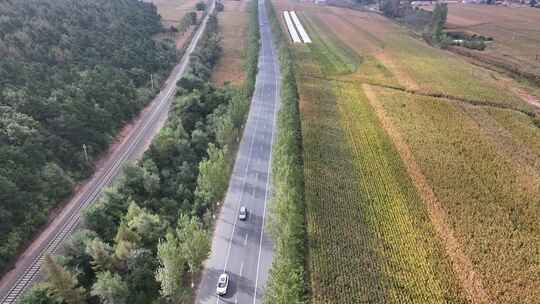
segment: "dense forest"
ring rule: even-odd
[[[75,183],[92,172],[93,161],[106,149],[121,126],[140,111],[153,95],[149,81],[151,73],[157,79],[168,72],[176,60],[174,44],[164,41],[156,41],[152,38],[163,29],[154,5],[135,0],[4,0],[0,2],[0,272],[4,271],[22,245],[47,219],[48,212],[69,196]],[[83,144],[88,152],[85,156]]]
[[[83,213],[84,228],[76,232],[63,246],[62,256],[47,256],[43,266],[45,281],[32,288],[21,300],[22,304],[137,303],[186,303],[191,301],[193,294],[192,282],[210,251],[210,230],[216,210],[216,202],[222,198],[226,190],[237,144],[248,110],[256,73],[259,39],[258,27],[252,26],[245,61],[247,80],[243,88],[227,86],[220,88],[213,86],[208,79],[221,53],[218,19],[212,14],[196,49],[192,54],[188,70],[177,84],[177,92],[168,120],[140,161],[125,168],[122,177],[93,205]]]

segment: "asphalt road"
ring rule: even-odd
[[[255,89],[248,117],[226,196],[217,220],[212,242],[212,252],[206,263],[197,294],[196,303],[239,303],[243,304],[262,303],[263,296],[272,259],[273,248],[270,237],[264,229],[265,219],[268,214],[268,204],[271,191],[271,152],[276,130],[276,118],[279,105],[279,72],[277,52],[273,44],[271,31],[264,0],[259,0],[259,23],[261,35],[261,48],[259,56],[259,70],[257,76]],[[217,279],[222,272],[227,272],[230,277],[229,292],[224,296],[219,298],[216,294]],[[241,205],[248,207],[249,214],[246,221],[238,221],[238,212]]]
[[[117,147],[101,169],[94,174],[75,195],[61,212],[33,242],[18,259],[14,268],[0,280],[0,304],[8,304],[15,303],[21,294],[39,278],[41,262],[46,254],[52,254],[56,252],[62,243],[80,223],[80,211],[95,201],[106,187],[110,186],[115,177],[119,175],[122,167],[126,162],[139,159],[148,147],[152,139],[163,125],[166,120],[171,101],[176,91],[176,82],[182,77],[189,63],[189,56],[193,51],[206,25],[208,17],[206,17],[194,36],[181,61],[173,70],[160,92],[143,112],[141,118]],[[214,8],[214,1],[211,0],[210,13]]]

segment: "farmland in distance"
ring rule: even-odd
[[[330,7],[320,7],[283,0],[275,0],[278,11],[295,9],[313,40],[312,45],[294,45],[301,106],[305,167],[311,303],[536,303],[540,295],[539,261],[540,171],[540,131],[537,126],[537,109],[514,90],[520,84],[496,72],[470,64],[462,57],[430,47],[410,35],[406,30],[375,14]]]
[[[528,7],[514,7],[456,4],[449,4],[448,20],[446,28],[450,31],[481,35],[493,38],[485,51],[477,51],[462,49],[463,52],[485,63],[491,64],[520,72],[524,72],[536,77],[540,83],[540,31],[538,25],[540,21],[540,14],[537,9]],[[536,97],[540,99],[540,95],[536,93]],[[428,10],[433,8],[427,6]]]

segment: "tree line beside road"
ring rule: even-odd
[[[272,149],[272,171],[273,193],[268,224],[271,235],[274,242],[274,253],[264,300],[264,303],[281,304],[300,304],[306,302],[307,287],[305,277],[306,240],[303,162],[302,151],[302,137],[299,104],[299,99],[294,71],[295,66],[288,42],[279,22],[272,1],[265,1],[269,17],[275,45],[279,52],[279,63],[281,75],[280,81],[281,85],[281,106],[278,115],[276,140]]]

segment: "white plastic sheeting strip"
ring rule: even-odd
[[[295,25],[304,43],[310,43],[312,42],[309,36],[305,30],[299,19],[294,11],[291,11],[290,14]]]
[[[300,43],[302,42],[294,26],[289,13],[288,11],[284,11],[283,13],[286,24],[291,37],[294,43]]]

